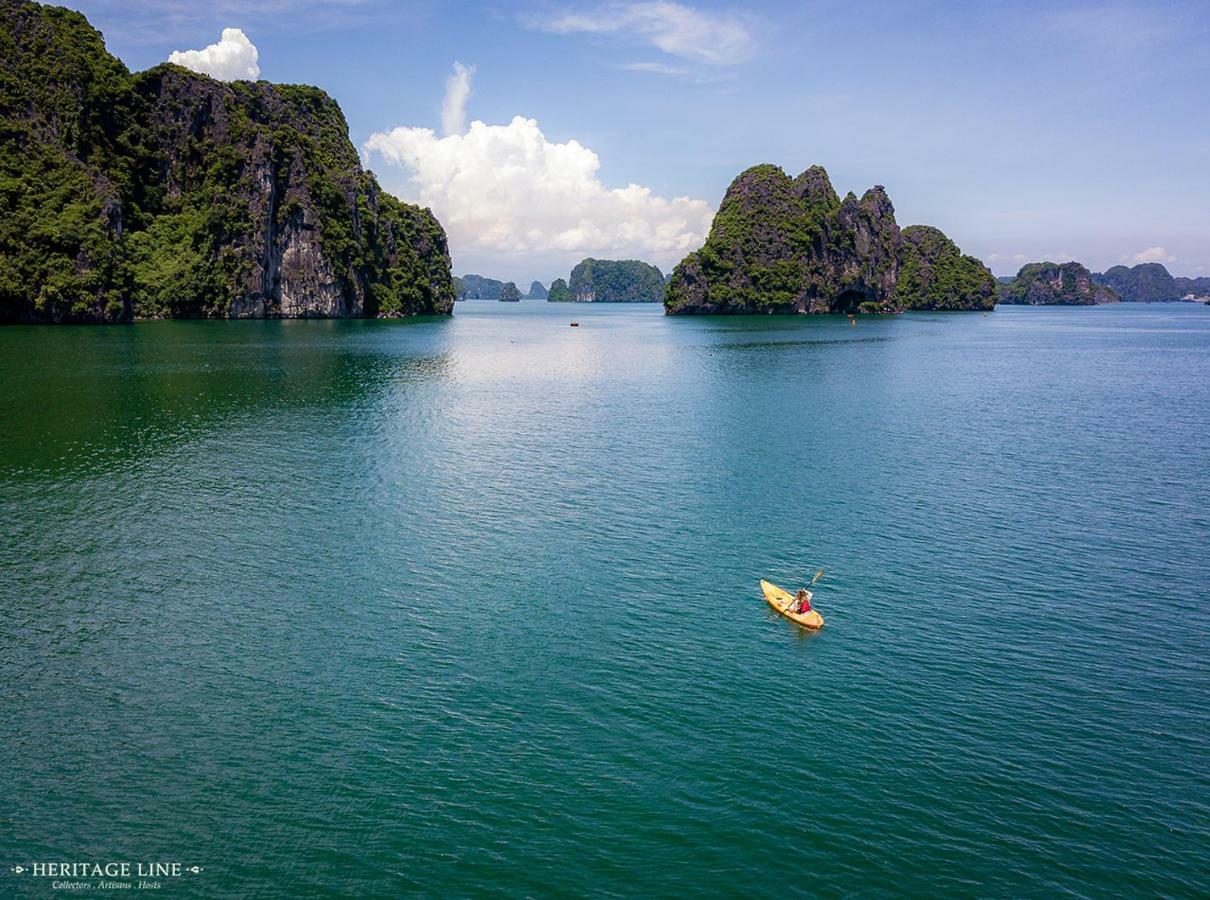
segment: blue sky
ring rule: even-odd
[[[1096,271],[1121,262],[1158,259],[1176,274],[1210,274],[1210,2],[977,3],[973,2],[637,3],[451,3],[368,0],[268,0],[258,3],[133,0],[83,0],[74,4],[104,32],[110,49],[135,70],[219,41],[223,28],[239,28],[256,50],[261,79],[318,84],[341,102],[354,141],[388,190],[434,207],[450,234],[455,271],[548,282],[585,255],[645,257],[666,269],[697,243],[731,178],[751,164],[772,161],[794,174],[815,162],[826,166],[839,192],[885,184],[901,222],[934,224],[1003,275],[1034,259],[1080,259]]]

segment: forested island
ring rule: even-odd
[[[1092,277],[1098,283],[1111,288],[1126,302],[1168,302],[1186,299],[1210,298],[1210,277],[1173,277],[1162,263],[1142,263],[1131,267],[1122,265],[1111,267],[1103,273],[1094,273]]]
[[[1090,271],[1080,263],[1074,261],[1060,264],[1051,262],[1030,263],[1022,267],[1015,278],[998,284],[998,299],[1000,303],[1027,305],[1090,305],[1120,302],[1121,298],[1112,288],[1098,282]]]
[[[569,282],[557,278],[546,295],[549,302],[659,302],[663,300],[665,284],[664,276],[656,266],[637,260],[601,260],[586,257],[573,268]]]
[[[966,255],[938,229],[922,225],[899,229],[890,199],[881,185],[868,190],[860,199],[850,192],[843,200],[837,195],[824,168],[815,165],[792,179],[778,166],[765,164],[750,168],[734,179],[721,204],[704,247],[688,255],[675,268],[664,298],[667,314],[736,313],[817,313],[894,312],[909,309],[965,310],[994,308],[996,293],[995,278],[979,259]]]
[[[455,296],[457,300],[475,299],[490,300],[498,300],[505,284],[503,281],[498,280],[474,274],[469,274],[461,276],[455,276],[454,281]]]
[[[998,302],[1008,304],[1047,305],[1089,305],[1122,302],[1168,302],[1210,299],[1210,277],[1173,277],[1161,263],[1144,263],[1129,267],[1122,265],[1111,267],[1103,273],[1093,273],[1080,263],[1072,261],[1065,263],[1043,262],[1031,263],[1022,267],[1015,278],[999,279]]]
[[[124,323],[139,318],[216,317],[394,316],[450,312],[454,298],[445,232],[431,213],[384,193],[370,173],[363,171],[337,102],[316,87],[250,82],[224,83],[167,62],[135,75],[106,50],[101,36],[80,13],[21,0],[0,0],[0,321]]]

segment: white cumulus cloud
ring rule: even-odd
[[[168,61],[224,81],[255,79],[259,77],[258,51],[240,28],[224,28],[219,41],[200,50],[174,51],[170,53]]]
[[[446,230],[459,267],[491,258],[506,266],[540,265],[568,267],[584,256],[637,257],[667,268],[703,243],[713,218],[713,210],[704,200],[661,197],[639,184],[610,188],[598,179],[600,161],[596,153],[574,140],[559,144],[546,138],[535,120],[516,115],[508,125],[490,125],[474,120],[467,132],[438,137],[430,128],[402,127],[372,134],[362,147],[367,159],[377,156],[407,172],[403,195],[433,209]]]
[[[1149,263],[1153,262],[1166,263],[1171,263],[1175,262],[1177,258],[1173,255],[1169,254],[1163,246],[1154,246],[1141,251],[1130,258],[1135,263]]]
[[[756,42],[749,17],[734,13],[704,11],[675,2],[611,3],[588,12],[563,12],[527,20],[530,26],[540,30],[560,34],[581,33],[614,34],[648,43],[668,54],[695,62],[713,65],[733,65],[748,60],[756,50]]]
[[[441,116],[443,132],[447,135],[459,134],[466,130],[466,106],[471,93],[471,80],[475,70],[475,66],[465,66],[459,62],[454,62],[454,72],[446,80],[446,92],[443,100]]]

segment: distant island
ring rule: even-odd
[[[662,302],[665,286],[664,276],[656,266],[637,260],[602,260],[586,258],[575,266],[570,275],[570,283],[557,278],[546,296],[549,302]]]
[[[1112,267],[1103,273],[1096,273],[1092,276],[1098,283],[1111,288],[1126,302],[1167,302],[1185,300],[1210,299],[1210,277],[1189,278],[1172,276],[1162,263],[1143,263],[1130,267],[1122,265]]]
[[[135,75],[106,50],[102,37],[80,13],[21,0],[0,0],[0,175],[6,212],[0,219],[0,321],[60,323],[126,323],[138,318],[227,317],[376,317],[451,312],[454,294],[445,232],[431,212],[392,198],[361,165],[340,107],[317,87],[241,81],[224,83],[167,62]]]
[[[1204,300],[1210,303],[1210,275],[1201,277],[1174,277],[1174,281],[1181,295],[1180,300]]]
[[[998,286],[998,302],[1006,304],[1031,305],[1094,305],[1120,302],[1121,298],[1112,288],[1098,282],[1093,274],[1079,262],[1054,263],[1049,261],[1024,265],[1014,279],[1000,282]]]
[[[503,281],[485,277],[475,274],[469,274],[453,278],[457,300],[475,299],[490,300],[498,300],[505,284]]]
[[[454,277],[454,287],[456,299],[460,301],[469,299],[488,300],[494,300],[506,302],[517,302],[522,299],[522,295],[514,282],[506,282],[474,274],[468,274]]]
[[[546,300],[548,295],[548,291],[540,282],[535,280],[531,284],[529,291],[527,295],[527,299],[540,300]]]
[[[792,179],[779,166],[764,164],[747,169],[734,180],[725,195],[704,246],[683,259],[675,268],[664,298],[667,314],[738,313],[820,313],[895,312],[910,309],[947,310],[984,310],[994,308],[997,287],[992,273],[976,258],[966,255],[938,229],[923,225],[899,229],[891,202],[882,185],[870,189],[859,199],[851,192],[841,201],[822,166],[813,166]]]

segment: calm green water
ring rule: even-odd
[[[1205,894],[1210,872],[1210,308],[1190,304],[887,317],[663,319],[657,307],[463,303],[451,322],[156,322],[129,327],[0,329],[0,894],[45,892],[49,886],[9,867],[44,860],[175,860],[205,867],[164,889],[207,896],[558,894]],[[815,596],[828,627],[809,636],[765,609],[756,579],[796,586],[819,565],[829,573]]]

